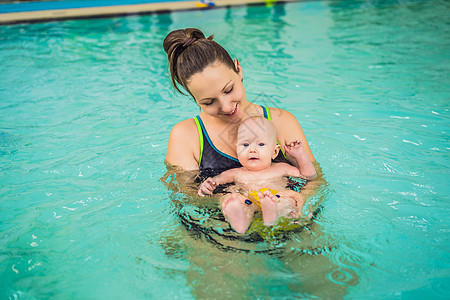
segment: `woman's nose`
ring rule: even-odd
[[[221,107],[222,112],[229,114],[230,113],[234,110],[235,106],[235,104],[231,101],[227,99],[226,100],[226,96],[224,100],[224,98],[220,99]]]

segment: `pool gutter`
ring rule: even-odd
[[[250,5],[257,5],[291,2],[297,2],[300,0],[267,1],[261,0],[214,0],[213,5],[205,4],[199,1],[187,1],[165,2],[141,4],[129,5],[121,5],[94,7],[46,10],[4,13],[0,13],[0,25],[24,23],[46,22],[73,19],[104,18],[119,16],[159,13],[168,13],[173,11],[194,10],[200,10],[235,6]]]

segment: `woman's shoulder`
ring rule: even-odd
[[[297,119],[293,114],[286,110],[279,108],[273,107],[269,107],[272,122],[278,127],[278,125],[284,125],[282,126],[290,125],[294,125],[299,124]]]
[[[179,122],[172,128],[170,135],[178,136],[181,138],[186,137],[186,135],[191,136],[189,135],[196,134],[197,132],[197,126],[194,120],[194,118],[190,118]]]
[[[172,129],[169,136],[168,148],[166,155],[166,159],[168,163],[179,166],[186,170],[189,169],[198,169],[198,162],[200,151],[199,135],[196,124],[193,118],[191,118],[178,122]]]
[[[193,117],[185,120],[181,121],[174,126],[171,131],[169,137],[169,145],[175,143],[179,148],[181,145],[185,145],[182,147],[187,147],[191,146],[193,150],[198,147],[199,143],[199,134],[196,123]]]

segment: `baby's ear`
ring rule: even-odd
[[[275,159],[278,155],[279,152],[281,148],[279,144],[278,143],[275,147],[274,152],[272,156],[272,159]]]

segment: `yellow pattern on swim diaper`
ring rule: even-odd
[[[260,199],[258,195],[258,191],[260,191],[262,193],[269,190],[271,194],[275,195],[279,192],[277,190],[265,188],[260,188],[262,189],[252,191],[248,193],[248,198],[253,201],[256,205],[261,206],[260,201]]]

